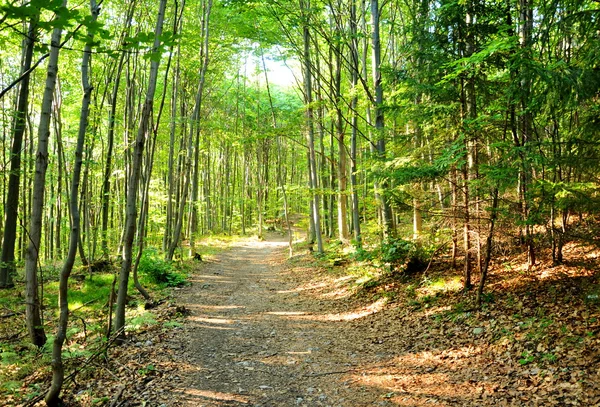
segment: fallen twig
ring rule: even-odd
[[[429,260],[427,268],[423,271],[423,275],[425,276],[428,271],[429,270],[434,259],[436,255],[442,249],[447,246],[448,242],[446,242],[436,248],[436,249],[431,256],[430,260]]]
[[[317,377],[331,375],[339,374],[343,374],[351,372],[355,370],[354,368],[350,369],[334,371],[322,372],[304,374],[303,377]]]
[[[125,389],[125,386],[122,386],[115,396],[111,402],[110,407],[115,407],[121,403],[118,404],[118,401]]]

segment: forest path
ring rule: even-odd
[[[191,311],[181,335],[172,339],[182,349],[178,356],[181,368],[178,374],[181,381],[173,391],[171,401],[168,405],[205,407],[222,406],[335,406],[390,405],[385,401],[361,403],[360,388],[352,388],[351,383],[342,381],[343,376],[354,368],[352,360],[361,349],[348,349],[348,345],[339,347],[339,340],[345,336],[339,325],[318,317],[319,305],[303,297],[285,275],[285,271],[281,265],[287,252],[285,239],[271,234],[266,241],[246,240],[219,254],[216,259],[203,264],[192,278],[192,285],[181,291],[177,301]]]

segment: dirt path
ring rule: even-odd
[[[182,292],[180,301],[192,312],[184,334],[178,338],[182,345],[181,359],[188,361],[180,373],[182,382],[174,392],[175,398],[172,405],[204,406],[341,406],[360,405],[349,401],[362,398],[351,395],[358,390],[338,379],[354,369],[352,361],[356,350],[337,348],[342,331],[330,321],[314,320],[312,312],[317,311],[318,304],[311,304],[287,283],[278,264],[283,260],[286,242],[270,240],[266,242],[246,241],[219,255],[216,260],[203,266],[200,274],[193,276],[193,285]]]
[[[460,407],[600,405],[596,342],[590,341],[569,347],[569,356],[552,363],[532,363],[522,358],[534,349],[547,349],[558,353],[559,349],[545,340],[542,326],[537,343],[531,341],[536,332],[523,333],[521,320],[510,319],[515,312],[502,309],[481,312],[453,311],[451,303],[437,305],[435,294],[417,303],[400,294],[391,300],[384,295],[359,296],[352,278],[347,272],[333,273],[317,268],[311,255],[299,255],[291,262],[286,262],[286,244],[280,239],[261,242],[246,240],[198,267],[191,286],[178,291],[177,302],[191,311],[182,326],[165,329],[157,326],[133,341],[123,352],[137,360],[127,372],[137,369],[141,376],[128,384],[124,398],[134,396],[140,403],[130,405],[216,407],[232,406],[281,407],[453,406]],[[519,312],[537,313],[532,306],[521,304]],[[175,304],[169,304],[163,312],[174,316]],[[154,368],[139,369],[149,362]]]

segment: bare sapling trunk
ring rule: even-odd
[[[209,43],[209,27],[210,15],[212,7],[212,0],[208,0],[205,6],[203,21],[204,40],[200,50],[203,56],[202,63],[199,74],[199,81],[195,99],[195,103],[189,130],[189,142],[184,167],[186,168],[185,172],[185,183],[181,194],[173,232],[167,252],[165,256],[166,260],[171,261],[178,246],[183,226],[185,207],[190,186],[193,176],[192,193],[195,193],[192,197],[192,206],[194,206],[198,199],[199,155],[196,153],[196,161],[193,174],[191,168],[193,152],[199,153],[200,113],[202,105],[205,83],[206,72],[208,67],[209,61],[208,47]],[[197,218],[192,219],[192,233],[196,233],[197,223]],[[197,212],[192,207],[192,217],[197,216]]]
[[[198,202],[199,192],[200,160],[200,108],[201,110],[205,84],[206,73],[209,65],[210,59],[209,51],[210,17],[212,9],[212,0],[203,0],[202,33],[203,39],[200,51],[202,62],[199,75],[200,76],[197,100],[197,110],[195,113],[194,125],[196,130],[194,144],[195,153],[194,162],[194,168],[192,190],[191,217],[190,246],[193,255],[195,252],[195,235],[198,231],[198,209],[196,203]],[[210,213],[211,208],[209,200],[206,206],[208,225],[212,225]],[[209,175],[208,171],[204,174]]]
[[[352,194],[352,219],[354,238],[355,243],[358,248],[362,246],[358,192],[359,187],[357,177],[357,149],[358,127],[358,115],[357,111],[358,105],[358,97],[355,90],[358,84],[359,68],[358,40],[357,35],[357,27],[356,4],[355,0],[352,0],[350,6],[350,26],[351,34],[350,51],[351,73],[351,86],[353,90],[353,96],[351,102],[351,115],[352,113],[351,126],[350,171],[350,178]]]
[[[25,261],[26,295],[26,320],[29,336],[33,344],[40,347],[46,343],[46,337],[43,326],[40,301],[38,293],[38,264],[41,239],[46,172],[48,161],[48,147],[50,131],[52,104],[57,79],[58,67],[58,61],[62,31],[62,27],[55,27],[51,37],[51,47],[42,102],[38,134],[38,142],[35,163],[35,172],[31,203],[31,214],[29,231],[28,235],[29,239],[26,252]],[[66,7],[67,1],[63,0],[62,7]]]
[[[167,89],[168,88],[164,87],[159,110],[153,128],[153,136],[151,140],[148,144],[148,150],[145,166],[145,172],[140,215],[138,225],[138,252],[133,267],[133,273],[134,285],[138,291],[144,298],[147,303],[152,303],[151,297],[147,290],[144,288],[139,280],[138,273],[139,264],[144,251],[146,228],[149,206],[149,193],[156,147],[156,143],[160,121],[165,104]],[[165,71],[164,80],[167,83],[169,76],[173,52],[173,45],[169,49],[169,55]],[[173,23],[173,33],[177,32],[178,27],[181,17],[178,13],[178,2],[175,5],[175,17]]]
[[[497,187],[493,191],[491,214],[488,233],[486,240],[486,251],[483,264],[480,275],[480,279],[477,291],[476,302],[477,308],[481,307],[482,296],[489,268],[493,246],[493,240],[494,228],[497,217],[498,199],[499,192]]]
[[[127,188],[127,194],[125,224],[125,229],[123,239],[123,249],[121,271],[120,270],[115,320],[115,331],[119,333],[119,342],[122,343],[125,337],[124,327],[125,323],[125,313],[129,276],[132,264],[132,258],[133,242],[136,230],[137,208],[137,197],[142,163],[146,139],[151,128],[150,121],[153,112],[154,98],[157,83],[160,55],[154,55],[151,64],[146,97],[142,109],[138,131],[133,148],[131,171]],[[163,26],[166,4],[166,0],[160,0],[152,53],[158,53]]]
[[[289,258],[293,257],[293,235],[289,217],[289,213],[288,202],[285,183],[285,177],[282,171],[285,171],[285,167],[282,162],[281,141],[278,135],[276,139],[277,153],[277,165],[276,180],[282,192],[284,211],[284,219],[288,235]],[[277,128],[277,118],[276,116],[269,84],[267,69],[265,61],[264,54],[261,54],[263,69],[271,113],[272,119],[272,126],[275,131]]]
[[[68,303],[68,280],[75,261],[80,232],[80,215],[78,203],[79,186],[80,182],[84,144],[88,121],[92,87],[89,81],[89,73],[92,37],[91,33],[84,49],[81,67],[81,76],[83,91],[83,95],[74,164],[72,176],[69,204],[71,215],[71,229],[69,239],[69,247],[67,256],[60,274],[59,287],[59,319],[57,332],[53,342],[52,359],[52,382],[45,398],[46,404],[50,407],[58,406],[62,404],[59,397],[64,381],[64,367],[62,359],[62,349],[66,336],[69,312]],[[96,20],[100,10],[95,0],[90,0],[90,7],[92,18],[92,23]]]

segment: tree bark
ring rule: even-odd
[[[0,260],[0,288],[8,288],[13,286],[12,276],[15,271],[15,256],[16,228],[18,216],[21,163],[21,153],[26,124],[26,118],[29,101],[30,75],[26,73],[20,85],[14,122],[10,160],[10,168],[8,190],[6,198],[4,227],[2,245],[2,252]],[[34,45],[37,35],[37,26],[39,15],[33,15],[29,23],[28,34],[23,43],[23,64],[21,68],[21,76],[31,69]]]
[[[306,133],[308,148],[308,153],[310,180],[310,186],[312,197],[311,201],[312,205],[312,222],[317,243],[317,249],[319,254],[324,253],[322,238],[320,221],[319,200],[319,195],[317,192],[317,180],[318,174],[316,164],[314,137],[313,109],[312,105],[312,71],[310,47],[311,43],[311,37],[306,13],[310,7],[310,3],[304,0],[300,0],[300,6],[305,21],[303,23],[303,47],[304,79],[306,112],[306,124],[307,128]]]
[[[89,40],[84,49],[81,67],[81,76],[83,91],[83,95],[79,126],[71,186],[69,205],[71,216],[71,230],[69,238],[69,250],[60,274],[59,287],[59,320],[57,332],[53,342],[52,359],[52,380],[50,388],[47,393],[45,399],[46,404],[50,407],[62,405],[59,395],[64,381],[64,368],[62,360],[62,349],[66,336],[69,312],[68,303],[68,282],[75,260],[80,231],[80,216],[78,204],[78,197],[85,137],[88,123],[89,111],[92,89],[89,79],[90,58],[91,54],[93,35],[89,34]],[[96,21],[100,10],[95,0],[90,0],[90,6],[92,22]]]
[[[125,313],[128,283],[132,264],[132,254],[133,242],[135,234],[137,214],[137,198],[141,167],[146,139],[150,128],[150,121],[153,110],[154,98],[156,88],[160,55],[155,55],[151,63],[150,74],[146,96],[143,106],[137,136],[135,141],[130,176],[127,191],[125,226],[123,241],[122,265],[119,277],[119,286],[117,300],[115,322],[115,331],[119,333],[119,343],[122,343],[125,337],[125,333],[123,329],[125,325]],[[158,52],[162,33],[166,4],[166,0],[161,0],[160,2],[156,26],[154,42],[152,50],[154,53]]]
[[[384,160],[386,154],[385,137],[384,133],[385,129],[383,109],[383,90],[381,76],[381,55],[380,32],[380,13],[378,0],[371,0],[372,45],[372,70],[373,84],[375,96],[374,102],[375,114],[376,149],[379,160]],[[375,183],[375,195],[380,206],[384,239],[393,236],[393,225],[391,209],[385,190],[387,183],[379,181]]]
[[[359,68],[358,42],[357,33],[357,27],[356,4],[355,0],[351,0],[350,9],[350,23],[351,41],[350,39],[351,84],[353,95],[351,102],[351,110],[352,114],[351,123],[352,128],[351,133],[350,165],[351,169],[350,179],[352,194],[352,218],[354,238],[357,248],[362,246],[358,192],[359,187],[357,177],[357,150],[358,126],[358,114],[357,110],[358,104],[358,97],[356,94],[356,88],[358,84]]]
[[[56,27],[53,31],[51,39],[51,47],[47,71],[45,87],[43,95],[38,133],[38,144],[35,159],[35,171],[32,195],[30,227],[28,235],[29,239],[25,259],[26,295],[26,317],[29,336],[33,344],[40,347],[46,343],[46,337],[43,326],[40,301],[38,293],[38,264],[41,239],[45,186],[46,171],[48,163],[48,145],[50,133],[50,127],[52,104],[53,97],[57,79],[58,67],[58,61],[62,31],[62,27]],[[62,6],[66,7],[67,1],[63,0]]]

